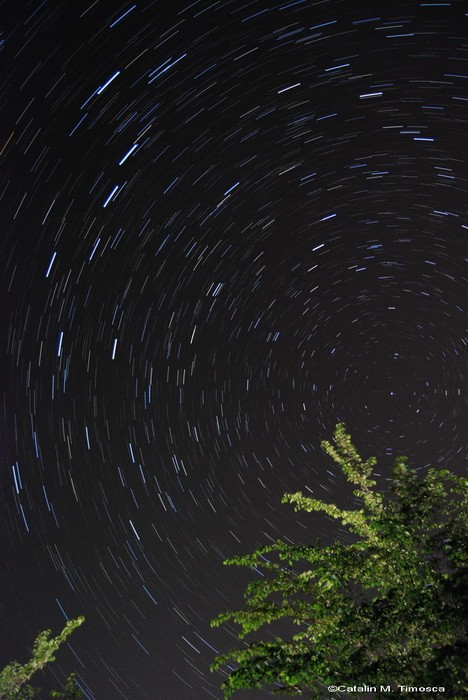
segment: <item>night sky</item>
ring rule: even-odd
[[[468,3],[456,2],[321,0],[216,0],[138,2],[9,0],[2,3],[1,234],[0,583],[1,667],[13,658],[24,661],[37,632],[50,626],[57,634],[68,617],[87,616],[39,685],[56,688],[73,669],[89,700],[220,699],[221,674],[208,671],[215,654],[236,644],[232,625],[213,631],[208,623],[217,613],[240,606],[244,584],[257,574],[222,566],[222,560],[284,536],[305,543],[331,534],[327,521],[280,504],[282,493],[300,490],[349,505],[344,480],[319,446],[343,420],[365,456],[376,454],[384,483],[394,454],[407,454],[412,464],[462,469],[467,457],[468,131]]]

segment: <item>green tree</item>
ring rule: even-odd
[[[32,686],[28,682],[35,673],[43,668],[49,663],[55,660],[54,654],[73,631],[83,623],[85,618],[82,616],[68,621],[62,631],[57,637],[50,639],[51,630],[45,630],[38,635],[34,643],[31,660],[23,665],[16,661],[10,662],[0,673],[0,700],[29,700],[36,697],[41,690]],[[73,673],[67,680],[64,691],[52,691],[50,696],[66,700],[83,697],[83,692],[75,685]]]
[[[456,700],[468,697],[467,589],[468,585],[468,481],[445,470],[428,469],[423,476],[409,466],[405,457],[395,458],[389,488],[381,493],[372,477],[376,461],[374,457],[363,461],[342,424],[336,425],[333,444],[325,440],[322,445],[354,487],[353,493],[361,506],[352,511],[297,493],[285,495],[282,502],[292,504],[296,511],[321,512],[342,523],[352,534],[352,542],[335,541],[330,545],[293,545],[280,540],[253,552],[224,562],[264,572],[264,577],[247,585],[245,608],[217,616],[212,627],[232,620],[240,626],[239,639],[262,628],[265,641],[253,641],[216,657],[212,670],[227,666],[227,677],[222,686],[226,699],[241,689],[260,689],[312,698],[332,698],[328,685],[390,685],[404,696],[398,685],[444,687],[446,697]],[[437,697],[436,691],[425,691],[424,698]],[[377,697],[391,697],[384,689]]]
[[[73,673],[68,676],[63,691],[51,691],[51,698],[56,698],[62,700],[75,700],[79,698],[83,698],[84,694],[76,683],[75,678],[76,674]]]

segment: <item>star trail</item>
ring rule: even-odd
[[[309,489],[322,498],[342,498],[344,483],[318,445],[343,420],[364,454],[377,454],[383,481],[394,454],[406,454],[412,463],[462,470],[467,458],[468,134],[468,7],[464,2],[257,0],[161,0],[135,3],[8,0],[2,4],[1,267],[2,331],[0,456],[2,666],[14,658],[24,660],[37,632],[83,614],[86,619],[42,679],[44,688],[57,687],[73,669],[88,700],[221,698],[222,674],[208,671],[216,652],[232,646],[233,627],[210,629],[210,618],[239,604],[247,577],[222,565],[223,559],[283,537],[304,543],[329,534],[324,523],[300,517],[280,502],[283,492]]]

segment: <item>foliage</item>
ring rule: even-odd
[[[62,700],[73,700],[84,697],[84,694],[76,683],[75,678],[75,674],[73,673],[68,676],[63,691],[51,691],[51,698],[56,698]]]
[[[312,698],[331,698],[327,685],[381,685],[444,686],[446,695],[454,700],[465,697],[468,687],[467,642],[468,580],[468,481],[445,470],[429,469],[422,478],[408,466],[406,458],[400,456],[394,461],[390,489],[379,493],[372,477],[376,459],[361,459],[342,423],[334,431],[334,444],[324,440],[322,447],[333,459],[354,487],[353,494],[361,503],[357,510],[349,510],[297,493],[284,495],[283,503],[293,504],[296,511],[321,512],[341,522],[353,535],[352,542],[335,541],[327,547],[317,542],[307,546],[290,544],[281,540],[253,552],[224,562],[265,572],[264,577],[249,584],[246,588],[244,609],[223,614],[211,622],[214,627],[231,620],[240,626],[239,640],[271,623],[289,631],[280,638],[268,627],[263,632],[268,641],[255,641],[216,657],[212,670],[227,666],[228,674],[222,687],[227,699],[240,689],[260,689]],[[381,692],[380,697],[390,697],[391,693]]]
[[[62,631],[57,637],[50,639],[51,630],[45,630],[38,635],[34,643],[31,660],[23,665],[14,660],[0,672],[0,700],[29,700],[38,696],[41,690],[32,686],[27,683],[36,672],[55,660],[54,654],[73,631],[84,622],[84,617],[81,616],[73,620],[68,621]],[[73,673],[67,680],[64,691],[52,691],[51,697],[60,698],[67,700],[83,697],[82,691],[75,685]]]

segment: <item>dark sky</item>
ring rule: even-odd
[[[221,675],[208,672],[215,652],[234,645],[233,628],[210,630],[209,622],[218,612],[238,606],[249,574],[222,566],[224,559],[283,536],[306,542],[330,535],[329,524],[280,505],[283,492],[309,488],[318,496],[348,503],[343,480],[318,445],[343,420],[365,456],[377,454],[384,481],[394,454],[407,454],[413,463],[461,469],[467,457],[468,409],[466,396],[468,259],[468,7],[464,2],[256,0],[164,0],[135,3],[10,0],[2,3],[1,268],[2,331],[0,452],[1,460],[1,663],[25,656],[39,629],[60,630],[67,617],[87,616],[43,682],[48,687],[74,669],[88,699],[219,700]]]

